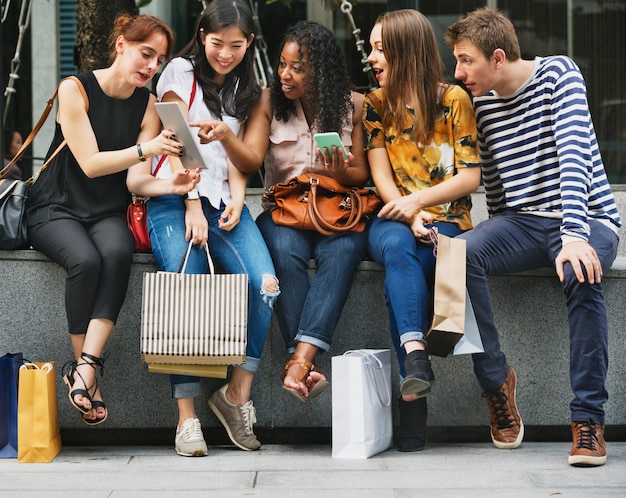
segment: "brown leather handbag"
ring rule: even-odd
[[[313,230],[328,236],[348,231],[362,232],[365,228],[369,218],[375,215],[382,205],[382,201],[374,191],[366,188],[348,187],[342,185],[331,177],[306,173],[293,178],[285,183],[281,183],[271,186],[264,194],[264,198],[276,204],[270,213],[275,224],[299,229]]]

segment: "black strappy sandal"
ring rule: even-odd
[[[84,423],[88,425],[93,426],[103,423],[108,417],[108,411],[103,401],[97,400],[93,401],[91,391],[95,394],[98,388],[97,378],[94,377],[94,382],[88,387],[83,377],[77,369],[78,366],[85,365],[89,365],[96,371],[100,366],[100,374],[103,375],[104,359],[82,352],[80,358],[83,362],[79,363],[77,361],[66,363],[63,368],[63,372],[69,367],[69,371],[63,374],[63,379],[69,389],[68,397],[73,406],[84,415],[88,413],[92,409],[104,408],[104,417],[93,420],[82,417]],[[75,403],[74,396],[81,395],[89,400],[91,404],[91,409],[87,409]],[[78,374],[79,378],[82,382],[85,389],[71,389],[75,381],[75,374]]]

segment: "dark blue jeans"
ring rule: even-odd
[[[366,231],[362,233],[348,232],[332,236],[324,236],[315,231],[299,230],[274,224],[270,212],[265,210],[257,219],[257,224],[265,240],[273,260],[281,287],[281,293],[276,302],[276,315],[288,352],[294,352],[297,342],[306,342],[317,346],[325,351],[329,350],[333,334],[348,296],[355,271],[365,256],[367,236]],[[315,260],[317,269],[312,283],[309,279],[308,268],[311,257]]]
[[[467,241],[467,286],[484,346],[485,352],[473,355],[475,373],[481,386],[485,389],[494,389],[502,385],[507,375],[507,360],[500,348],[498,333],[495,325],[491,299],[488,286],[487,276],[525,271],[542,267],[554,267],[554,262],[562,247],[560,232],[561,220],[541,217],[510,211],[506,212],[481,223],[475,228],[459,236]],[[595,423],[604,424],[604,405],[608,398],[605,386],[608,363],[608,320],[602,284],[579,283],[571,266],[568,262],[564,269],[565,276],[563,287],[568,313],[570,344],[570,379],[574,397],[570,405],[573,421],[590,419]],[[619,237],[609,228],[595,220],[589,220],[591,234],[588,241],[596,251],[604,272],[609,269],[616,256]]]

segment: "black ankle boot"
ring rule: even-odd
[[[425,351],[417,350],[406,355],[404,362],[406,373],[405,377],[400,386],[400,390],[401,394],[406,395],[414,394],[421,397],[430,394],[434,385],[434,375],[428,354]]]
[[[420,398],[414,401],[409,402],[405,401],[400,397],[398,400],[400,425],[397,438],[397,450],[404,452],[418,451],[424,449],[427,443],[427,431],[426,427],[427,417],[427,402],[426,398]]]

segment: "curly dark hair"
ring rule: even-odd
[[[229,28],[236,27],[240,29],[248,41],[253,37],[254,19],[247,0],[213,0],[199,16],[194,29],[194,37],[181,51],[177,56],[185,58],[192,62],[197,81],[203,91],[203,99],[210,111],[220,118],[223,112],[242,121],[246,119],[250,110],[260,97],[262,89],[256,80],[254,70],[254,39],[250,45],[242,61],[234,70],[227,74],[221,90],[213,80],[215,73],[206,59],[204,46],[201,39],[201,31],[206,34],[219,32]]]
[[[280,53],[288,42],[295,42],[300,47],[299,54],[302,59],[305,50],[311,70],[309,82],[305,80],[307,85],[307,99],[315,115],[314,126],[321,132],[327,132],[334,131],[340,134],[344,123],[348,122],[351,118],[353,106],[351,96],[353,87],[344,64],[343,54],[340,47],[331,31],[317,22],[301,21],[287,30],[280,47]],[[291,116],[297,114],[294,102],[286,97],[282,91],[277,64],[275,64],[271,89],[271,97],[273,109],[277,120],[287,121]]]

